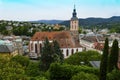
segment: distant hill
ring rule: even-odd
[[[113,24],[118,23],[120,23],[120,16],[112,16],[114,17],[106,18],[95,18],[93,17],[84,19],[80,18],[79,19],[79,25],[81,26],[90,28],[92,26],[98,26],[96,27],[105,26],[102,28],[108,27],[112,27],[107,25],[111,24],[115,23]],[[30,21],[33,22],[39,23],[52,24],[57,24],[66,25],[68,28],[70,25],[70,20],[40,20],[36,21]]]
[[[114,16],[110,18],[89,18],[83,19],[79,19],[79,25],[82,26],[92,26],[104,24],[116,23],[120,23],[120,16]],[[64,21],[60,23],[60,24],[64,25],[69,26],[70,21],[68,20],[69,21]]]
[[[62,20],[39,20],[37,21],[30,21],[33,22],[39,23],[52,24],[58,24],[64,21]]]

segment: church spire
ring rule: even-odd
[[[74,3],[73,15],[73,17],[77,17],[76,8],[75,9],[75,5]]]

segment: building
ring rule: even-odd
[[[79,19],[78,21],[76,10],[75,5],[74,7],[72,17],[70,23],[70,30],[73,31],[78,31],[79,27]]]
[[[59,43],[60,47],[61,50],[64,56],[64,58],[66,58],[73,54],[77,52],[79,52],[83,51],[83,47],[79,44],[79,36],[78,31],[79,23],[78,19],[76,15],[77,15],[75,7],[74,6],[73,15],[70,22],[70,31],[64,31],[48,32],[36,32],[32,38],[31,39],[29,45],[30,55],[29,53],[30,57],[36,58],[40,56],[41,50],[44,45],[43,44],[44,41],[46,37],[48,38],[49,42],[51,42],[52,44],[53,40],[55,40]]]
[[[0,45],[0,55],[7,56],[13,56],[18,55],[18,51],[11,45]]]
[[[40,55],[41,50],[44,45],[43,44],[46,37],[48,38],[49,42],[51,42],[52,44],[53,40],[56,40],[59,44],[62,52],[64,56],[64,58],[66,58],[75,53],[79,51],[80,52],[81,52],[83,48],[80,46],[78,41],[75,41],[75,40],[71,35],[69,31],[58,31],[54,32],[36,32],[32,38],[31,38],[29,47],[30,53],[31,58],[32,56],[39,57]]]

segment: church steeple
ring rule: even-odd
[[[71,20],[70,23],[70,30],[73,31],[78,31],[79,25],[79,21],[77,17],[77,14],[76,9],[74,4],[74,7]]]
[[[75,5],[74,6],[73,13],[73,17],[77,17],[77,15]]]

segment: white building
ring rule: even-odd
[[[84,49],[80,46],[79,42],[76,41],[71,35],[69,31],[61,31],[57,32],[39,32],[35,33],[35,35],[31,38],[29,46],[30,54],[31,57],[36,57],[36,58],[40,56],[41,50],[43,46],[43,43],[46,37],[47,37],[50,42],[53,42],[53,40],[56,40],[59,44],[62,52],[64,56],[64,58],[66,58],[73,54],[77,52],[80,52]]]

